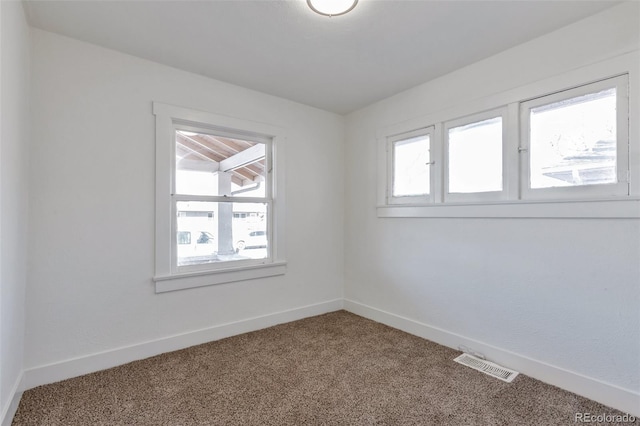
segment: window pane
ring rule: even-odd
[[[502,118],[498,117],[449,129],[448,134],[448,171],[449,193],[473,193],[480,192],[501,191],[503,178],[502,169]]]
[[[265,144],[233,138],[178,130],[176,134],[176,166],[175,181],[177,194],[191,195],[265,197]]]
[[[430,162],[430,139],[429,135],[423,135],[393,143],[393,196],[416,196],[429,194],[430,188],[430,167],[428,163]]]
[[[531,188],[541,188],[601,184],[616,183],[616,89],[612,89],[573,98],[531,109],[530,114],[530,180]]]
[[[263,259],[268,257],[268,211],[266,203],[247,203],[180,201],[177,204],[177,265],[181,266],[252,259]]]

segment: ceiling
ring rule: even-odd
[[[329,18],[313,13],[302,0],[155,1],[151,0],[119,1],[86,0],[82,1],[28,1],[24,3],[31,26],[82,40],[160,63],[337,113],[348,113],[586,17],[619,3],[612,1],[533,0],[489,1],[426,0],[420,1],[392,0],[361,0],[356,8],[347,15]]]

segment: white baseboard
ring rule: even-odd
[[[541,381],[572,392],[634,416],[640,417],[640,394],[631,390],[626,389],[530,358],[457,334],[353,301],[344,299],[344,309],[358,315],[454,349],[464,345],[484,354],[487,359]]]
[[[0,417],[1,422],[0,423],[3,426],[11,426],[14,417],[19,405],[22,395],[24,373],[21,373],[14,384],[9,394],[9,398],[7,403],[2,409]]]
[[[142,343],[25,370],[13,389],[11,403],[3,407],[2,426],[9,426],[18,406],[23,391],[38,386],[98,371],[164,353],[224,338],[342,309],[406,332],[455,349],[463,345],[482,353],[490,360],[534,378],[604,404],[640,418],[640,394],[632,391],[524,356],[454,333],[347,299],[336,299],[330,301],[216,326]]]
[[[230,323],[215,326],[151,341],[93,354],[47,365],[30,368],[24,371],[24,383],[21,389],[26,390],[34,387],[59,381],[110,368],[138,360],[204,343],[270,327],[276,325],[343,309],[343,298],[329,301]]]

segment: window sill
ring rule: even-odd
[[[186,289],[214,285],[233,282],[282,275],[286,273],[286,261],[278,261],[272,263],[241,267],[176,274],[165,276],[154,276],[155,288],[156,293],[160,293]]]
[[[454,203],[422,205],[389,205],[377,207],[377,216],[381,218],[604,218],[619,219],[630,218],[635,219],[640,218],[640,198],[590,200],[554,201],[547,200],[541,201],[511,201],[484,203]]]

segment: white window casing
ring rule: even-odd
[[[285,274],[286,268],[284,238],[285,222],[284,195],[284,148],[285,136],[283,130],[277,126],[154,102],[152,111],[156,117],[156,215],[155,274],[156,292],[162,292]],[[261,203],[266,205],[268,222],[266,226],[268,249],[266,258],[179,265],[177,259],[178,244],[177,202],[236,203]],[[265,167],[265,197],[243,197],[220,195],[176,194],[176,131],[212,134],[243,139],[264,147]]]
[[[387,199],[389,204],[419,204],[432,203],[435,196],[433,189],[433,182],[436,181],[436,175],[439,168],[439,163],[433,156],[434,125],[423,129],[418,129],[410,132],[392,136],[387,139],[387,159],[388,163],[387,168]],[[410,143],[415,140],[421,140],[427,143],[425,155],[429,158],[422,158],[420,161],[425,163],[420,165],[426,170],[428,178],[422,182],[426,188],[426,192],[421,190],[421,193],[400,195],[394,194],[394,189],[396,181],[401,170],[396,170],[395,166],[397,149],[403,144]]]
[[[640,60],[640,52],[631,52],[522,86],[385,127],[378,130],[378,217],[399,218],[403,217],[552,218],[640,218]],[[531,188],[529,181],[529,114],[532,108],[547,105],[612,88],[616,94],[616,183],[604,183],[576,180],[569,186]],[[503,178],[502,191],[484,192],[449,192],[448,171],[448,129],[498,116],[503,119],[503,147],[502,156]],[[428,197],[392,197],[393,171],[392,142],[425,130],[432,129],[430,144],[431,161],[435,162],[432,168],[430,193]]]
[[[518,150],[521,156],[520,180],[522,199],[538,200],[543,199],[557,200],[578,199],[588,199],[604,197],[629,196],[629,113],[628,76],[626,75],[606,79],[530,100],[521,103],[520,110],[521,130],[520,145]],[[531,131],[530,114],[533,109],[550,104],[559,103],[591,94],[601,92],[608,89],[615,89],[616,97],[616,182],[601,184],[532,188],[531,181]]]
[[[508,182],[507,163],[508,159],[507,150],[507,145],[509,124],[507,106],[495,109],[452,120],[444,123],[444,129],[443,133],[444,139],[443,147],[444,159],[444,177],[443,181],[444,189],[444,203],[495,201],[507,199],[507,190]],[[450,155],[450,130],[487,121],[494,119],[501,119],[501,157],[500,161],[501,189],[496,191],[476,192],[450,192],[450,179],[451,163],[453,160]],[[478,157],[475,161],[480,162],[484,160]]]

